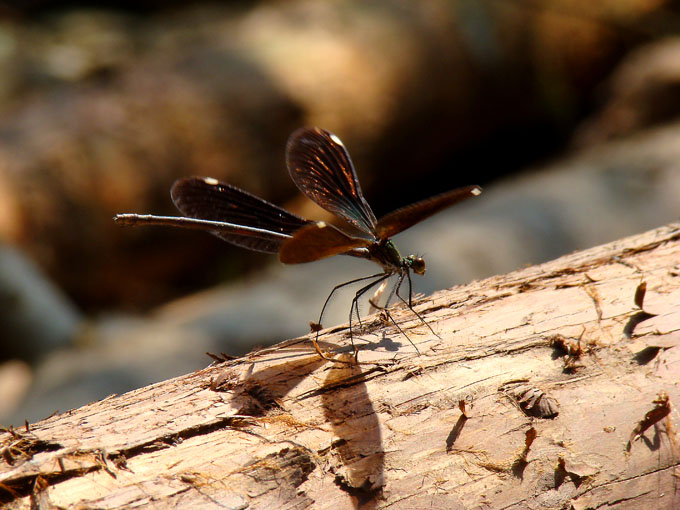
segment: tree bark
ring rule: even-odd
[[[491,509],[562,508],[680,508],[680,455],[676,406],[680,399],[680,225],[675,224],[529,268],[446,290],[417,301],[416,310],[437,333],[437,337],[405,307],[391,311],[394,317],[421,354],[382,314],[367,317],[357,339],[360,365],[353,364],[346,327],[335,328],[320,335],[322,348],[351,363],[332,363],[317,356],[308,337],[289,341],[200,371],[97,402],[0,435],[0,502],[11,508],[322,508],[487,508]]]

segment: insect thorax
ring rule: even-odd
[[[393,242],[389,238],[375,243],[368,248],[371,260],[379,264],[386,272],[395,273],[400,273],[408,269],[409,266],[399,252]]]

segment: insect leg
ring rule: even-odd
[[[326,299],[323,306],[317,323],[319,327],[316,332],[316,335],[313,341],[314,346],[316,351],[322,358],[326,359],[330,359],[324,354],[322,352],[318,344],[319,333],[321,328],[322,320],[323,315],[328,304],[331,298],[336,291],[346,286],[362,281],[369,279],[376,278],[383,275],[385,273],[380,273],[372,275],[355,279],[335,286],[330,293]],[[351,316],[350,318],[350,333],[351,331]]]
[[[358,357],[358,351],[353,341],[352,321],[354,309],[356,309],[359,322],[361,326],[360,314],[358,304],[358,300],[370,289],[392,276],[392,273],[382,273],[378,275],[373,275],[378,279],[363,287],[356,292],[351,304],[349,318],[350,339],[355,352],[355,357]]]
[[[396,290],[396,294],[399,299],[412,311],[421,322],[423,322],[437,338],[441,338],[439,336],[417,311],[413,308],[412,303],[412,283],[411,279],[410,272],[407,272],[406,275],[408,280],[409,288],[409,296],[408,303],[399,293],[399,287],[403,278],[400,280],[399,285]]]

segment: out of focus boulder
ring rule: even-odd
[[[633,35],[665,8],[666,2],[633,1],[590,4],[569,0],[544,4],[513,2],[425,2],[346,0],[331,3],[299,0],[220,5],[192,5],[183,9],[158,10],[147,16],[111,10],[71,9],[2,25],[0,35],[0,239],[20,245],[84,310],[101,310],[110,306],[140,308],[236,274],[263,260],[227,247],[208,236],[189,237],[164,230],[120,231],[110,221],[115,212],[173,212],[167,191],[175,178],[193,173],[227,180],[278,203],[288,203],[296,192],[284,169],[283,154],[287,134],[302,124],[320,125],[339,134],[350,148],[368,198],[378,212],[456,185],[485,182],[546,155],[565,139],[591,93],[622,53],[639,42]],[[299,211],[315,216],[319,212],[311,207]],[[241,256],[226,260],[220,253]]]
[[[575,145],[594,145],[613,138],[620,138],[650,127],[674,121],[680,116],[680,37],[672,37],[651,43],[639,48],[627,57],[616,70],[608,81],[606,98],[602,110],[586,122],[580,129],[575,138]]]
[[[80,313],[61,291],[49,282],[39,268],[12,247],[0,244],[0,361],[14,358],[35,361],[53,350],[67,345],[74,340],[82,319]]]

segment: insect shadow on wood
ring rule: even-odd
[[[240,410],[237,414],[247,416],[264,416],[274,409],[285,411],[280,401],[305,378],[327,361],[315,355],[275,364],[256,371],[249,368],[248,373],[240,380],[236,381],[232,378],[219,385],[215,382],[211,383],[211,390],[231,393],[231,403]]]
[[[296,399],[301,400],[320,396],[324,416],[333,429],[333,439],[328,449],[319,453],[323,455],[330,454],[337,465],[335,483],[343,490],[352,496],[361,507],[381,497],[384,480],[384,456],[379,421],[365,384],[367,379],[383,372],[383,368],[377,365],[363,371],[363,364],[352,363],[353,355],[343,352],[341,362],[332,364],[322,386],[312,391],[297,395]],[[314,370],[324,364],[326,360],[315,355],[304,359],[276,364],[252,373],[243,384],[243,389],[233,388],[235,401],[241,402],[248,386],[255,385],[266,387],[269,394],[281,399],[293,389]],[[281,404],[282,412],[287,412]]]
[[[360,508],[381,496],[384,482],[384,455],[379,421],[362,377],[367,374],[362,371],[361,365],[351,364],[337,364],[331,367],[324,382],[324,388],[328,388],[332,391],[324,391],[321,395],[324,414],[333,429],[334,438],[331,450],[339,464],[336,469],[336,484],[341,488],[356,498]]]
[[[354,498],[360,508],[380,498],[384,481],[384,454],[378,417],[369,396],[365,383],[368,377],[373,377],[385,370],[377,364],[365,371],[361,368],[363,364],[352,363],[353,355],[348,352],[340,354],[346,358],[340,363],[332,364],[323,385],[315,390],[298,395],[297,400],[320,396],[324,416],[333,429],[333,439],[328,449],[319,453],[323,455],[331,454],[337,463],[335,484]],[[260,370],[254,370],[252,363],[241,379],[228,371],[211,382],[211,390],[232,393],[231,403],[239,409],[238,415],[261,417],[275,410],[284,422],[292,419],[285,408],[283,400],[303,379],[328,361],[307,348],[305,357],[270,365]],[[277,346],[252,355],[253,362],[259,355],[280,353],[285,357],[289,355],[283,347]],[[299,342],[291,342],[291,352]],[[309,425],[296,422],[298,426],[304,427]]]

